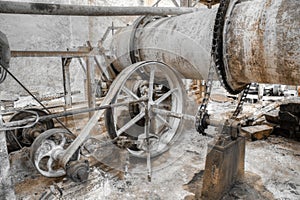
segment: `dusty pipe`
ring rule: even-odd
[[[300,16],[300,0],[270,0],[266,1],[258,0],[248,0],[237,4],[232,10],[232,14],[226,22],[230,22],[224,34],[224,58],[227,62],[226,69],[226,80],[235,91],[242,88],[248,83],[252,82],[278,84],[298,85],[300,82],[300,55],[299,51],[300,47],[300,26],[299,22]],[[144,25],[137,29],[134,42],[136,44],[133,50],[138,49],[138,52],[140,60],[156,60],[164,62],[178,71],[186,78],[199,79],[206,79],[210,62],[210,55],[212,44],[212,36],[217,7],[210,9],[202,9],[197,12],[173,17],[159,19]],[[132,26],[124,29],[119,33],[115,35],[112,47],[116,57],[114,64],[117,70],[121,70],[131,64],[130,53],[130,39],[133,30]]]
[[[18,2],[0,1],[0,13],[15,14],[21,14],[44,15],[61,15],[84,16],[125,16],[148,15],[177,15],[194,12],[198,9],[196,8],[160,7],[114,7],[92,6],[75,5],[57,4],[35,3]]]

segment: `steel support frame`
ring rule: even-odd
[[[95,108],[96,104],[96,99],[95,94],[96,90],[95,75],[95,63],[94,58],[96,55],[100,55],[98,48],[87,47],[83,46],[84,47],[79,47],[75,50],[67,51],[11,51],[12,57],[61,57],[62,61],[63,82],[64,92],[65,104],[65,108],[70,108],[72,105],[72,99],[70,69],[70,65],[72,58],[80,58],[82,57],[86,64],[86,80],[87,78],[86,87],[86,98],[88,101],[88,108]],[[90,119],[93,114],[93,112],[89,113]],[[0,4],[1,6],[1,1]]]

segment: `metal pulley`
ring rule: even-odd
[[[66,169],[66,173],[67,175],[72,181],[77,182],[83,182],[87,181],[89,173],[89,164],[88,160],[78,160],[76,161],[71,161],[67,164]]]
[[[23,126],[13,127],[8,127],[6,128],[11,129],[6,131],[6,136],[8,144],[8,151],[10,152],[18,150],[25,146],[29,147],[39,135],[49,129],[51,129],[54,127],[54,123],[52,119],[48,119],[43,121],[41,121],[37,119],[39,121],[32,122],[28,121],[37,115],[39,117],[38,118],[47,116],[49,114],[44,111],[39,109],[27,109],[22,111],[18,112],[11,117],[9,121],[10,123],[16,122],[16,123],[23,120],[29,122],[27,122],[21,125]]]

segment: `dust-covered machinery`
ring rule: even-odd
[[[110,89],[99,107],[88,110],[50,115],[43,114],[33,111],[26,111],[25,116],[4,124],[2,129],[26,124],[30,127],[19,129],[14,136],[19,141],[32,146],[31,159],[39,172],[48,177],[55,177],[71,174],[72,180],[81,181],[87,180],[88,164],[79,160],[79,149],[89,136],[90,131],[97,123],[99,119],[104,113],[108,132],[113,142],[119,147],[128,150],[131,155],[147,159],[149,179],[151,175],[151,158],[159,155],[168,150],[169,146],[176,140],[181,131],[183,119],[191,119],[195,121],[196,129],[203,134],[208,125],[217,125],[222,122],[214,122],[209,119],[206,109],[213,79],[219,79],[228,92],[235,94],[242,92],[251,82],[295,85],[299,84],[300,68],[299,35],[300,4],[299,0],[272,0],[268,1],[252,0],[222,0],[218,7],[191,9],[191,13],[166,17],[167,11],[159,16],[149,12],[147,16],[140,17],[134,23],[115,34],[110,51],[114,57],[110,66],[118,75],[111,85]],[[190,116],[185,113],[185,92],[182,85],[182,78],[195,79],[207,79],[208,83],[207,90],[203,103],[200,107],[196,116]],[[65,129],[53,129],[52,118],[89,111],[96,111],[77,137]],[[31,8],[18,3],[5,4],[0,3],[0,11],[5,13],[40,14],[59,14],[72,15],[72,9],[64,13],[61,7],[54,6],[49,9],[39,6],[32,10],[25,10]],[[232,118],[223,123],[230,129],[230,138],[237,139],[241,123],[234,120],[241,108],[242,102],[238,107]],[[75,9],[77,16],[81,12]],[[28,129],[31,134],[27,135]]]

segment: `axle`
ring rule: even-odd
[[[147,101],[149,99],[145,98],[142,98],[138,100],[124,102],[113,104],[99,106],[95,108],[77,109],[77,110],[62,112],[57,114],[53,114],[42,116],[33,117],[20,120],[16,121],[9,122],[3,123],[4,124],[0,127],[0,131],[5,130],[17,129],[15,127],[21,128],[23,127],[18,127],[29,123],[32,123],[32,127],[36,122],[41,121],[43,121],[55,118],[63,117],[67,116],[74,115],[91,112],[95,111],[108,109],[120,106],[122,106],[134,103],[143,102]],[[31,112],[34,114],[34,113],[32,110]]]

